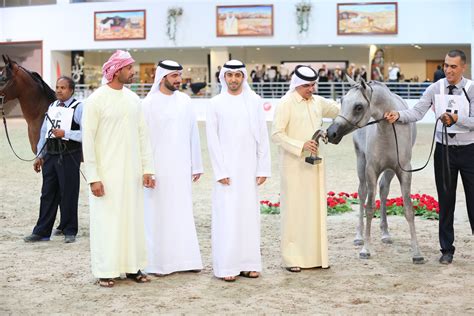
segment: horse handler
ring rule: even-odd
[[[71,78],[62,76],[58,79],[56,85],[56,100],[49,107],[48,112],[41,129],[40,139],[37,145],[38,158],[34,162],[33,167],[36,172],[42,171],[43,182],[41,192],[39,217],[31,235],[25,237],[23,241],[28,242],[46,241],[50,239],[57,212],[58,206],[60,207],[61,215],[60,223],[54,234],[60,235],[64,234],[64,243],[74,243],[78,229],[78,202],[80,183],[80,165],[82,154],[82,148],[81,144],[82,138],[81,131],[82,103],[73,98],[75,84]]]
[[[326,223],[326,198],[324,168],[324,163],[314,165],[305,162],[305,158],[310,154],[316,155],[318,151],[317,143],[312,138],[313,133],[321,127],[323,117],[335,118],[339,114],[340,106],[337,102],[313,95],[318,76],[315,70],[308,66],[297,66],[292,77],[289,91],[281,100],[276,110],[273,123],[272,140],[280,146],[281,198],[281,247],[283,263],[287,270],[291,272],[300,272],[302,268],[329,268]]]
[[[444,65],[445,78],[439,80],[428,87],[420,100],[412,109],[401,111],[393,111],[385,113],[385,118],[391,123],[398,121],[405,123],[421,120],[434,104],[436,116],[447,126],[448,135],[444,135],[446,140],[443,145],[443,136],[441,123],[437,125],[436,138],[436,147],[434,155],[434,164],[435,178],[440,208],[439,213],[439,240],[442,254],[438,261],[442,264],[451,264],[455,253],[454,240],[454,215],[458,177],[459,172],[461,176],[465,193],[467,210],[472,232],[474,235],[474,166],[473,162],[474,152],[474,88],[472,88],[472,81],[462,76],[466,68],[466,56],[464,52],[459,50],[451,50],[446,55]],[[447,174],[444,164],[446,158],[445,153],[449,158],[450,178]]]

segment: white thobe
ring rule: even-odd
[[[99,198],[89,193],[90,213],[90,240],[92,271],[94,276],[98,278],[114,278],[123,273],[135,273],[146,266],[146,256],[143,208],[143,174],[154,174],[151,150],[146,124],[141,109],[139,97],[127,88],[116,90],[104,85],[95,91],[86,101],[83,118],[83,147],[85,170],[88,183],[101,181],[104,187],[105,195]]]
[[[190,99],[186,94],[176,91],[170,96],[157,92],[143,101],[143,110],[150,133],[157,184],[155,189],[145,189],[145,227],[148,258],[148,264],[146,271],[152,273],[167,274],[177,271],[198,270],[203,268],[193,215],[192,192],[192,175],[203,173],[199,133],[195,115],[191,107]]]
[[[255,95],[240,96],[231,96],[225,92],[211,99],[208,109],[206,123],[208,145],[213,169],[215,182],[212,198],[212,246],[213,268],[216,277],[236,276],[242,271],[261,271],[260,236],[260,213],[256,177],[270,177],[271,171],[270,154],[268,140],[268,133],[262,106],[261,98]],[[224,185],[216,181],[225,178],[230,178],[230,185]]]

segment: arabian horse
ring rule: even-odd
[[[38,73],[29,71],[16,63],[7,56],[2,55],[5,65],[0,71],[0,96],[4,97],[3,103],[11,100],[18,99],[20,104],[23,115],[28,125],[28,135],[30,144],[32,151],[36,154],[36,146],[40,137],[40,132],[44,117],[49,105],[56,99],[55,92],[46,84]]]
[[[384,113],[391,110],[403,110],[408,108],[406,102],[400,97],[392,92],[382,83],[375,81],[367,83],[363,80],[357,83],[350,78],[351,88],[341,100],[341,113],[327,129],[328,141],[334,144],[338,144],[343,136],[355,131],[353,138],[357,159],[357,167],[359,182],[360,209],[358,226],[354,243],[363,247],[359,254],[359,258],[366,259],[370,257],[371,249],[371,224],[375,209],[375,198],[378,178],[382,174],[380,185],[382,242],[391,244],[391,238],[389,234],[386,213],[386,202],[390,187],[391,180],[396,175],[400,183],[403,200],[405,217],[410,227],[412,257],[413,263],[424,263],[424,259],[419,249],[415,228],[413,207],[410,195],[412,173],[403,171],[411,169],[412,148],[416,137],[416,127],[414,123],[406,124],[397,123],[393,126],[383,119]],[[365,206],[366,224],[364,236],[364,208]],[[378,124],[368,124],[372,117]],[[398,148],[394,136],[394,128],[396,129]]]

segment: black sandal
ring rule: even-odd
[[[301,272],[301,268],[296,266],[292,267],[286,267],[286,270],[290,272],[297,273]]]
[[[137,273],[126,273],[126,277],[129,279],[133,280],[138,283],[145,283],[150,282],[150,279],[148,279],[147,275],[142,272],[139,269]]]

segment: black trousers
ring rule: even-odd
[[[61,217],[59,229],[62,229],[65,235],[76,235],[78,231],[78,202],[80,183],[80,171],[79,171],[82,154],[82,150],[77,150],[73,152],[67,152],[59,155],[45,154],[42,170],[43,182],[42,186],[40,204],[40,214],[36,225],[32,233],[48,238],[51,234],[56,217],[58,206],[60,207]]]
[[[442,253],[454,254],[455,250],[454,244],[454,230],[453,226],[457,184],[458,180],[458,175],[460,173],[465,193],[467,210],[472,232],[474,233],[474,144],[463,146],[449,146],[449,157],[451,177],[450,182],[446,184],[447,192],[444,187],[445,180],[443,176],[442,163],[443,145],[437,142],[434,157],[434,165],[435,177],[440,209],[439,216],[439,239]]]

